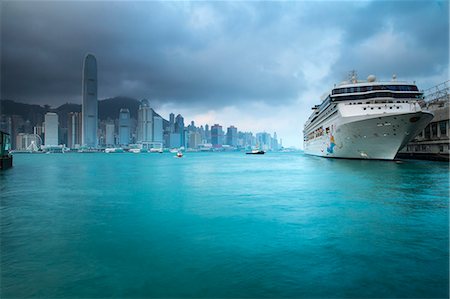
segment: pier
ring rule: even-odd
[[[450,81],[446,81],[442,83],[424,91],[425,100],[421,105],[423,109],[433,113],[434,117],[424,130],[421,132],[397,154],[397,158],[416,159],[442,161],[449,161],[449,114],[450,100],[449,85]]]
[[[0,170],[4,170],[12,167],[13,159],[12,155],[9,153],[10,147],[11,149],[10,135],[2,131],[0,131]]]

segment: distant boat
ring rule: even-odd
[[[180,158],[184,156],[183,155],[181,151],[179,151],[176,153],[176,157]]]
[[[264,154],[266,153],[262,150],[253,150],[250,152],[245,153],[247,154]]]
[[[105,151],[105,153],[122,153],[125,151],[121,148],[106,148]]]
[[[151,148],[150,151],[152,153],[163,153],[163,150],[160,148]]]

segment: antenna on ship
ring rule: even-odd
[[[357,74],[356,70],[351,70],[349,73],[349,81],[352,83],[357,83]]]

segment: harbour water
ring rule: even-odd
[[[269,153],[265,155],[246,155],[242,153],[188,153],[181,159],[174,158],[172,154],[124,154],[83,154],[15,155],[13,168],[0,173],[1,217],[1,276],[0,297],[86,298],[115,297],[125,298],[172,297],[236,298],[291,297],[375,297],[379,298],[406,297],[448,297],[449,281],[449,169],[447,163],[423,161],[394,162],[328,159],[306,156],[300,153]]]

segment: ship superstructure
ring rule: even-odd
[[[423,94],[415,84],[397,81],[394,75],[392,81],[378,82],[375,76],[371,75],[364,81],[357,81],[355,74],[350,81],[344,82],[333,88],[323,99],[321,104],[313,107],[313,112],[305,124],[304,129],[304,149],[305,153],[319,156],[341,158],[374,159],[392,160],[400,149],[419,133],[431,120],[433,116],[430,112],[422,111],[419,102],[423,100]]]

